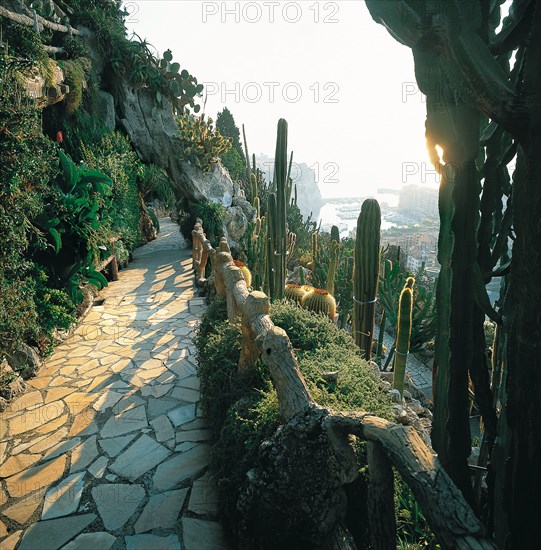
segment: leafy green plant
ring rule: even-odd
[[[33,225],[33,220],[43,212],[47,203],[55,201],[55,194],[48,181],[57,173],[57,156],[52,143],[41,132],[41,113],[34,101],[26,97],[18,80],[18,69],[26,62],[31,62],[20,57],[14,58],[6,49],[0,48],[0,118],[1,122],[0,157],[0,232],[2,239],[0,246],[0,335],[0,356],[13,349],[35,332],[38,322],[35,301],[35,289],[32,277],[33,264],[29,259],[32,250],[42,250],[48,246],[43,234]]]
[[[158,200],[166,209],[172,209],[176,202],[176,195],[174,186],[167,174],[162,168],[154,164],[141,164],[139,172],[139,188],[146,203]]]
[[[96,245],[105,244],[111,235],[119,236],[130,253],[143,242],[140,225],[141,209],[138,182],[143,166],[132,147],[128,138],[119,132],[114,131],[103,135],[95,145],[89,146],[82,144],[82,156],[85,162],[90,166],[101,171],[111,179],[111,199],[107,211],[108,222],[100,228],[101,234],[96,234]]]
[[[107,285],[106,279],[92,267],[98,250],[93,238],[100,226],[100,222],[109,202],[112,182],[105,174],[85,166],[77,167],[68,155],[59,149],[61,173],[56,180],[57,203],[47,205],[42,214],[34,219],[34,223],[43,230],[48,232],[52,248],[37,255],[39,262],[48,267],[57,279],[65,284],[72,300],[77,303],[83,299],[78,286],[85,280],[100,288]]]
[[[59,61],[59,65],[63,71],[65,83],[69,86],[69,92],[66,101],[66,110],[68,113],[72,113],[81,107],[83,99],[83,89],[88,72],[91,66],[91,61],[87,58],[79,58],[71,60]]]
[[[191,224],[192,229],[196,218],[202,219],[203,227],[208,239],[209,239],[215,246],[223,235],[223,224],[225,217],[225,209],[221,204],[205,200],[194,202],[191,206],[192,219],[194,223]]]
[[[424,549],[437,550],[441,548],[430,529],[427,521],[420,507],[407,484],[401,481],[399,477],[395,475],[397,489],[395,499],[395,506],[397,510],[397,538],[400,544],[400,548],[405,550]]]
[[[39,342],[43,342],[42,347],[42,351],[46,354],[52,353],[54,342],[54,333],[56,329],[67,330],[76,322],[76,307],[66,291],[59,289],[51,288],[47,286],[47,277],[44,271],[37,270],[35,278],[36,284],[36,294],[35,298],[36,310],[39,320],[39,334],[35,337]]]

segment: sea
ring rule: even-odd
[[[318,223],[321,223],[321,229],[329,231],[332,225],[336,225],[339,228],[341,237],[345,237],[350,235],[351,231],[355,229],[362,204],[367,197],[351,197],[347,198],[323,198],[324,203],[320,210]],[[392,218],[399,201],[399,194],[398,193],[379,193],[374,196],[380,204],[382,212],[382,223],[381,228],[384,230],[397,225],[396,222],[385,218],[389,216]]]

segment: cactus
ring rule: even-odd
[[[403,395],[406,364],[409,351],[412,322],[413,298],[413,286],[416,280],[412,277],[408,277],[405,285],[400,295],[399,303],[397,333],[394,361],[393,387],[399,391],[401,396]]]
[[[251,172],[249,181],[250,183],[250,199],[252,200],[252,204],[256,199],[259,199],[258,194],[258,183],[256,174],[252,173]]]
[[[353,281],[354,300],[353,312],[353,330],[355,342],[359,347],[366,360],[370,361],[374,326],[379,274],[380,254],[380,238],[381,212],[379,204],[376,199],[368,199],[363,202],[358,219],[355,246]]]
[[[331,229],[331,235],[330,252],[328,269],[327,276],[327,283],[326,287],[328,292],[333,295],[335,291],[335,280],[338,269],[340,250],[340,239],[338,227],[333,225]]]
[[[299,274],[299,280],[300,286],[304,286],[306,283],[304,269],[302,266],[298,266],[300,267]]]
[[[286,284],[285,289],[285,298],[296,303],[301,304],[304,297],[308,292],[300,285],[289,283],[291,284]]]
[[[316,259],[318,255],[319,250],[318,241],[318,233],[313,231],[312,236],[312,261],[311,270],[315,272],[316,268]]]
[[[532,445],[532,431],[540,422],[539,389],[541,385],[539,322],[540,286],[532,275],[541,271],[541,255],[532,252],[541,239],[539,219],[541,200],[539,152],[541,148],[539,67],[541,63],[541,3],[513,1],[500,31],[495,29],[502,12],[499,2],[488,7],[482,2],[473,2],[471,12],[454,3],[459,8],[450,16],[445,2],[386,2],[366,0],[373,19],[384,24],[394,38],[413,49],[417,82],[421,91],[427,95],[426,137],[432,161],[440,162],[435,145],[442,147],[444,163],[453,170],[443,169],[440,187],[440,235],[437,255],[441,268],[437,286],[437,328],[434,367],[434,408],[432,443],[442,463],[471,504],[474,496],[471,490],[470,443],[468,408],[468,374],[472,379],[489,446],[496,439],[487,481],[490,498],[479,506],[490,520],[498,547],[526,548],[538,546],[538,512],[528,504],[536,499],[541,487],[539,476],[532,476],[541,461],[541,445]],[[482,327],[485,314],[492,315],[484,288],[493,276],[502,277],[501,298],[497,304],[503,319],[497,362],[508,376],[505,396],[499,399],[498,430],[494,430],[496,406],[489,407],[491,394]],[[516,163],[512,181],[507,167],[516,155]],[[507,257],[509,237],[513,239],[512,258]],[[513,51],[518,61],[513,68],[509,61]]]
[[[326,290],[314,288],[305,295],[302,301],[302,307],[307,310],[317,313],[324,314],[334,321],[336,314],[336,303],[334,297]]]
[[[334,241],[340,243],[340,237],[339,228],[335,225],[334,224],[331,228],[330,237],[331,235],[331,242]]]
[[[269,292],[271,299],[280,299],[284,296],[288,247],[287,218],[287,183],[288,173],[287,150],[287,122],[281,118],[278,123],[276,148],[273,186],[276,192],[268,195],[268,211],[270,235],[267,241],[267,254],[269,285]]]
[[[246,282],[247,287],[251,287],[252,281],[252,275],[248,267],[242,262],[238,260],[234,260],[234,265],[238,267],[241,271],[243,275]]]

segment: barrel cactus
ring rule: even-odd
[[[285,290],[285,298],[296,303],[301,304],[303,299],[307,292],[301,285],[291,283],[286,285]]]
[[[324,314],[334,321],[336,314],[336,302],[333,296],[326,290],[313,288],[314,289],[307,293],[302,300],[302,306],[304,309],[318,313]]]
[[[251,287],[252,279],[252,275],[248,267],[242,262],[238,260],[234,260],[234,265],[240,269],[243,275],[245,280],[248,287]]]

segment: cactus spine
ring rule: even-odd
[[[363,203],[358,219],[355,246],[353,281],[354,300],[353,311],[353,329],[355,342],[361,350],[362,354],[368,362],[371,357],[371,353],[379,275],[381,211],[378,201],[374,199],[367,199]]]
[[[399,391],[401,396],[403,395],[406,364],[409,351],[412,323],[413,297],[413,286],[416,280],[412,277],[408,277],[405,285],[400,295],[399,303],[397,333],[395,354],[394,357],[394,364],[393,387]]]

